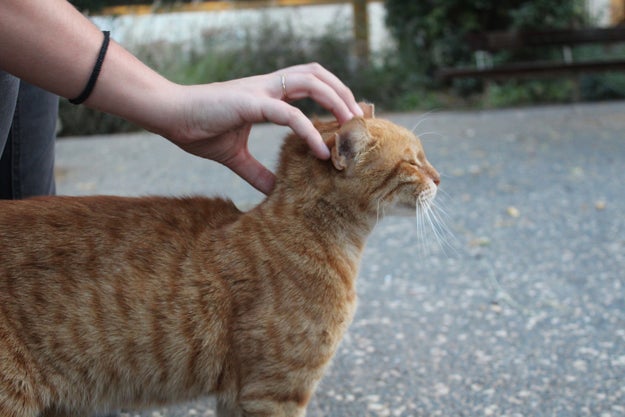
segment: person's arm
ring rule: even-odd
[[[170,82],[149,68],[111,39],[96,85],[84,105],[122,117],[169,139],[187,151],[223,163],[260,190],[267,193],[273,185],[273,175],[247,152],[247,139],[252,123],[266,121],[289,126],[308,143],[317,157],[328,158],[329,154],[319,135],[310,122],[301,112],[284,101],[281,77],[284,74],[289,101],[310,97],[332,112],[340,123],[362,113],[349,89],[334,76],[317,64],[302,65],[285,69],[279,72],[222,83],[193,86],[183,86]],[[76,97],[82,92],[93,69],[103,38],[101,31],[65,0],[0,0],[0,68],[29,82],[66,98]]]

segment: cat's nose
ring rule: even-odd
[[[429,165],[426,169],[426,173],[435,184],[438,187],[440,183],[440,175],[437,170],[430,166]]]

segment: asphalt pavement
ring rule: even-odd
[[[375,416],[625,417],[625,101],[489,111],[380,114],[419,133],[430,161],[443,174],[437,212],[445,221],[441,242],[431,230],[422,235],[414,218],[383,218],[368,241],[358,282],[359,305],[356,317],[308,408],[308,417]],[[188,155],[163,139],[146,133],[128,135],[59,139],[57,150],[57,186],[59,194],[176,195],[200,194],[229,196],[243,210],[260,202],[263,196],[219,164]],[[258,159],[273,167],[285,128],[261,124],[253,129],[249,146]],[[197,402],[156,410],[122,413],[122,417],[152,417],[213,416],[213,401],[203,398]]]

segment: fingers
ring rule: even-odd
[[[318,158],[327,159],[330,157],[330,153],[320,134],[313,125],[311,121],[298,109],[284,102],[275,100],[269,100],[261,107],[262,117],[266,120],[279,125],[288,126],[301,138],[305,140],[313,152]]]
[[[342,124],[354,116],[363,116],[362,110],[358,105],[350,89],[346,86],[333,74],[317,63],[302,65],[290,67],[273,74],[278,74],[276,97],[288,96],[288,100],[296,100],[309,97],[334,114],[338,121]]]
[[[242,178],[255,188],[266,195],[270,193],[274,186],[275,182],[275,175],[265,167],[246,150],[240,153],[234,158],[223,163],[225,165]]]
[[[355,116],[363,116],[362,110],[356,101],[350,89],[346,86],[333,74],[318,64],[307,64],[290,67],[269,75],[274,78],[275,88],[272,92],[273,96],[287,101],[311,98],[328,110],[332,112],[341,125]],[[330,153],[321,136],[310,121],[300,110],[281,101],[272,100],[266,104],[262,106],[262,113],[265,120],[281,125],[289,126],[299,137],[305,140],[315,155],[322,159],[330,158]]]

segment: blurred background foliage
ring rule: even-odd
[[[467,34],[474,32],[521,29],[543,29],[574,28],[588,25],[585,0],[534,0],[530,1],[514,0],[429,0],[421,1],[399,0],[386,0],[387,17],[386,22],[397,42],[399,55],[414,73],[424,75],[428,81],[432,81],[434,72],[441,67],[472,64],[473,56],[466,43]],[[529,55],[543,53],[543,51],[527,51]]]
[[[566,77],[552,80],[515,80],[493,83],[486,88],[483,82],[469,79],[455,81],[450,85],[441,85],[434,75],[437,69],[446,66],[472,65],[474,58],[466,43],[466,35],[471,32],[514,29],[574,28],[591,26],[584,0],[418,0],[385,0],[386,22],[395,42],[371,56],[368,65],[360,66],[355,58],[351,22],[340,21],[305,35],[297,34],[290,22],[264,19],[260,27],[238,28],[239,38],[235,46],[225,48],[221,40],[209,33],[204,35],[202,51],[189,51],[184,45],[162,42],[129,48],[144,62],[171,80],[185,84],[214,82],[274,71],[285,66],[314,61],[322,64],[350,86],[357,98],[374,102],[379,109],[400,111],[439,108],[499,107],[543,103],[569,102],[575,98],[586,100],[625,99],[625,73],[585,74],[575,80]],[[136,128],[122,120],[62,100],[60,114],[63,135],[79,135],[128,131]],[[106,6],[121,4],[146,4],[147,0],[71,0],[77,8],[91,12]],[[599,56],[605,52],[603,47],[584,46],[576,49],[575,54],[579,57]],[[517,52],[525,59],[545,58],[545,54],[560,55],[561,51],[530,50]],[[325,113],[308,99],[296,104],[309,114]],[[520,58],[508,52],[493,57],[499,62]],[[611,52],[625,54],[625,45],[614,46]],[[159,4],[175,2],[170,0],[159,0]]]

